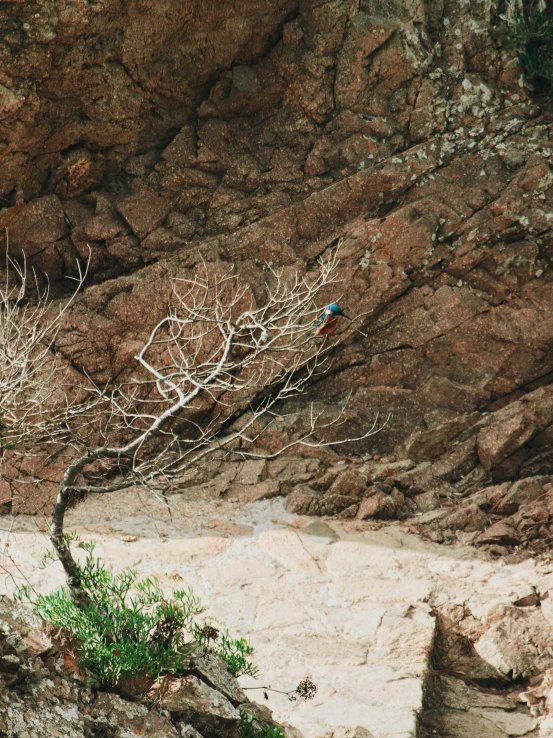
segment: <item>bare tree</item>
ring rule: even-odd
[[[336,251],[306,278],[267,267],[266,299],[257,306],[249,288],[242,285],[232,269],[225,271],[204,264],[192,279],[175,279],[167,315],[155,326],[137,357],[137,373],[133,381],[107,389],[90,386],[85,401],[66,403],[65,415],[47,427],[52,441],[65,443],[73,455],[62,477],[52,517],[51,540],[67,576],[69,589],[76,603],[83,607],[87,601],[64,527],[64,518],[71,496],[84,493],[110,493],[139,483],[160,495],[188,470],[211,458],[223,458],[234,455],[244,458],[272,458],[297,445],[317,447],[362,440],[379,431],[375,422],[361,437],[330,441],[320,440],[320,431],[344,423],[344,409],[327,422],[309,406],[307,430],[272,454],[258,451],[256,442],[278,417],[277,403],[302,393],[315,375],[325,370],[332,342],[313,338],[313,324],[321,310],[319,303],[326,289],[336,281],[337,255]],[[6,380],[35,392],[34,384],[47,349],[28,353],[30,369],[15,358],[9,361],[16,378]],[[16,326],[26,319],[26,306],[20,305],[10,312],[4,308],[7,322]],[[43,429],[45,412],[41,404],[38,416],[30,418],[39,432]],[[37,333],[36,345],[43,346],[44,336],[56,326],[47,323],[46,333]],[[43,314],[36,313],[37,330]]]

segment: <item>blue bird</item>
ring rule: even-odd
[[[343,311],[341,307],[335,303],[331,303],[324,311],[319,319],[313,332],[313,335],[325,337],[333,333],[338,323],[339,317],[344,317],[351,320]]]

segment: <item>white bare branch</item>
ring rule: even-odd
[[[68,396],[55,381],[59,365],[52,351],[52,346],[64,316],[69,309],[86,277],[87,269],[79,267],[77,283],[72,295],[56,307],[50,297],[49,283],[42,287],[34,271],[29,273],[25,259],[21,264],[13,259],[6,252],[4,276],[0,285],[0,456],[6,447],[20,449],[43,441],[52,440],[65,433],[64,423],[82,414],[82,407]]]
[[[71,299],[52,316],[48,291],[38,292],[34,302],[27,302],[25,287],[28,277],[24,267],[9,263],[18,283],[0,290],[0,341],[8,347],[0,357],[0,399],[3,419],[8,418],[7,435],[16,451],[30,433],[41,443],[58,445],[68,459],[52,518],[51,540],[64,567],[75,602],[84,603],[77,567],[64,532],[64,515],[71,496],[77,493],[107,493],[139,483],[152,491],[165,490],[187,470],[211,457],[272,458],[296,446],[323,447],[363,440],[380,430],[378,415],[370,428],[356,437],[332,441],[321,440],[321,432],[344,424],[345,406],[327,422],[310,406],[308,427],[274,453],[261,454],[255,444],[279,417],[278,404],[304,392],[312,379],[328,369],[335,342],[313,338],[313,328],[329,286],[337,282],[338,253],[336,249],[307,277],[268,267],[264,300],[258,305],[249,287],[243,284],[232,269],[218,269],[203,263],[193,277],[174,279],[167,315],[153,329],[136,359],[140,370],[135,380],[109,388],[87,387],[85,401],[62,403],[61,411],[47,407],[52,398],[45,390],[44,375],[50,387],[58,365],[50,358],[52,342]]]

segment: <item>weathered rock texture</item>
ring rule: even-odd
[[[239,738],[240,709],[256,719],[256,727],[273,724],[270,710],[249,701],[225,666],[213,654],[195,664],[195,673],[182,678],[167,677],[153,687],[149,694],[138,701],[136,690],[133,702],[122,698],[116,694],[91,690],[86,675],[79,668],[72,649],[61,632],[56,633],[29,609],[3,596],[0,600],[0,735],[10,738],[22,736],[80,738],[97,735],[117,738],[130,735],[144,735],[159,738]]]
[[[233,263],[258,300],[263,300],[263,261],[305,272],[341,236],[340,286],[330,295],[360,319],[343,329],[331,371],[287,409],[298,416],[285,434],[301,429],[306,398],[329,412],[351,392],[347,430],[352,436],[366,429],[377,413],[390,418],[382,431],[351,451],[427,465],[395,485],[324,492],[325,504],[299,502],[311,491],[294,491],[296,509],[387,518],[417,493],[416,509],[430,510],[446,498],[525,477],[553,473],[549,458],[549,384],[553,370],[552,282],[553,236],[552,103],[533,96],[523,84],[519,66],[503,46],[504,28],[495,3],[437,1],[270,0],[219,4],[106,0],[90,4],[6,3],[0,12],[3,40],[0,98],[3,156],[0,190],[6,204],[0,222],[10,233],[10,248],[56,280],[74,271],[76,260],[90,258],[92,285],[81,295],[55,348],[99,383],[131,373],[136,348],[165,311],[171,278],[192,272],[202,257],[211,263]],[[466,530],[481,528],[488,509],[475,501]],[[17,501],[18,509],[39,508],[36,501]]]
[[[284,20],[298,6],[294,0],[243,0],[219,4],[190,1],[104,0],[92,3],[55,0],[47,2],[4,3],[0,17],[2,74],[0,93],[0,116],[3,146],[3,164],[0,182],[0,196],[17,199],[34,197],[48,190],[68,198],[95,188],[106,178],[123,175],[122,164],[136,154],[161,150],[187,120],[195,116],[198,101],[221,72],[235,64],[246,65],[266,53],[277,39]],[[152,161],[153,152],[148,154],[144,162]]]

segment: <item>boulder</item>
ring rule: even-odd
[[[230,734],[237,730],[240,722],[240,716],[238,710],[219,692],[208,686],[195,676],[190,675],[182,678],[166,677],[154,685],[148,694],[149,699],[159,702],[172,716],[193,726],[206,738],[218,738],[223,733]]]
[[[339,513],[339,517],[345,519],[352,519],[356,518],[359,508],[359,503],[354,503],[349,506],[345,508]]]
[[[335,465],[326,470],[315,478],[311,483],[312,488],[319,491],[325,491],[329,489],[341,473],[341,465]]]
[[[237,499],[246,502],[254,502],[258,500],[271,499],[278,496],[281,490],[281,484],[279,480],[275,479],[268,479],[255,484],[244,485],[233,483],[230,487],[225,496],[232,499]]]
[[[161,715],[155,710],[151,710],[143,721],[141,730],[143,735],[149,738],[202,738],[196,731],[196,735],[190,732],[186,733],[182,726],[176,726],[165,716]],[[192,729],[191,726],[185,726]]]
[[[42,656],[54,647],[52,641],[44,631],[43,622],[29,607],[16,602],[1,594],[0,599],[0,630],[2,639],[8,639],[10,651],[20,654],[27,654],[31,656]]]
[[[184,239],[171,230],[162,227],[158,227],[146,236],[142,242],[142,247],[150,259],[158,255],[168,253],[182,248],[187,243]]]
[[[407,494],[412,496],[435,488],[439,485],[439,481],[434,475],[431,462],[422,462],[413,468],[398,474],[394,479],[394,483]]]
[[[440,527],[444,527],[453,530],[461,530],[469,532],[479,531],[488,523],[488,516],[476,503],[462,504],[459,508],[454,508],[439,520]]]
[[[285,504],[286,510],[291,513],[300,514],[309,514],[314,515],[321,514],[323,507],[323,495],[305,484],[296,488],[287,496]]]
[[[519,508],[532,502],[545,493],[551,486],[552,478],[549,476],[536,476],[519,480],[510,485],[507,492],[497,504],[493,508],[494,513],[502,515],[510,515],[518,511]]]
[[[137,732],[141,730],[143,725],[144,719],[148,716],[149,710],[147,706],[143,704],[128,702],[117,695],[112,693],[98,692],[88,711],[88,715],[95,720],[94,722],[98,729],[101,725],[109,726],[113,729],[115,728],[125,729],[130,732]]]
[[[117,210],[138,238],[142,239],[163,223],[172,208],[170,201],[151,192],[144,191],[138,194],[129,196],[117,203]]]
[[[128,227],[120,216],[114,210],[107,210],[96,215],[88,220],[83,227],[85,237],[93,241],[100,240],[110,240],[122,235],[128,233]]]
[[[515,523],[510,519],[499,520],[494,523],[475,539],[475,544],[480,545],[514,545],[519,542],[519,536],[516,529]]]
[[[488,424],[478,433],[477,440],[478,455],[481,463],[488,470],[493,468],[513,454],[535,436],[550,426],[553,422],[553,389],[547,387],[538,389],[530,393],[520,400],[512,403],[494,413]]]
[[[181,722],[180,729],[180,734],[181,738],[203,738],[199,732],[191,725],[183,725]]]
[[[221,693],[231,702],[235,705],[249,701],[235,677],[229,672],[227,664],[215,653],[207,651],[201,654],[201,651],[194,654],[191,659],[191,670],[194,675],[198,677],[209,686],[217,690]]]
[[[416,433],[406,442],[406,452],[408,457],[416,462],[432,461],[441,457],[448,449],[453,441],[464,432],[468,430],[478,419],[478,413],[463,414],[455,418],[427,431]]]
[[[478,434],[477,447],[480,461],[487,470],[491,469],[509,456],[533,437],[537,433],[535,424],[525,411],[524,407],[518,402],[513,406],[509,406],[508,411],[495,418],[493,423]]]
[[[365,490],[367,485],[365,481],[357,470],[350,469],[340,474],[331,485],[328,491],[328,495],[338,495],[350,498],[357,498],[361,496]]]
[[[457,482],[463,477],[469,474],[478,464],[478,457],[476,449],[476,442],[475,438],[470,438],[459,444],[432,464],[431,471],[434,477],[445,482]]]
[[[267,473],[267,463],[264,459],[258,460],[253,459],[240,463],[235,481],[244,485],[251,485],[259,483],[266,479]]]
[[[41,198],[36,199],[22,207],[9,224],[9,237],[10,247],[14,247],[20,251],[24,251],[27,256],[33,256],[46,244],[51,244],[61,239],[70,231],[61,202],[56,195],[48,195]]]
[[[139,240],[133,235],[123,235],[106,241],[106,249],[109,255],[113,257],[123,268],[127,269],[139,265],[143,263],[142,255],[142,251]]]
[[[514,680],[520,677],[527,678],[553,667],[553,657],[551,653],[550,644],[553,637],[553,630],[538,608],[519,609],[515,607],[501,606],[501,612],[494,613],[493,617],[496,621],[485,631],[475,643],[474,647],[479,656],[503,674]]]
[[[379,491],[372,495],[362,500],[360,504],[356,517],[360,520],[372,518],[381,519],[388,519],[393,518],[396,508],[393,498]]]
[[[417,495],[414,499],[417,509],[421,512],[428,512],[436,509],[440,507],[441,499],[438,490],[434,489],[427,492]]]
[[[331,515],[349,508],[353,505],[357,504],[357,497],[353,497],[337,494],[332,494],[329,492],[324,497],[322,503],[324,514]]]

